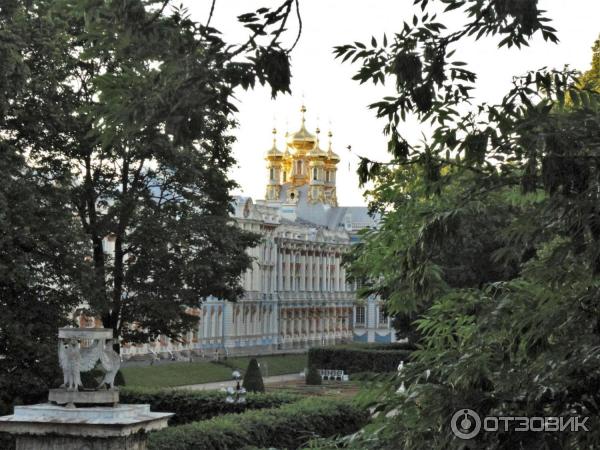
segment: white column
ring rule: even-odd
[[[294,250],[292,254],[292,263],[291,267],[292,271],[292,291],[297,291],[298,289],[298,256],[298,250]]]
[[[333,264],[333,255],[330,253],[328,257],[327,273],[329,278],[328,283],[329,288],[328,291],[334,291],[334,282],[331,267]]]
[[[326,251],[322,257],[322,266],[323,286],[323,291],[326,292],[328,291],[328,274],[327,265],[328,255]]]
[[[302,320],[302,337],[303,339],[307,337],[308,333],[308,320],[306,316],[306,308],[303,308],[302,311],[301,322]]]
[[[219,310],[218,306],[214,306],[213,321],[212,333],[211,337],[214,338],[218,338],[220,334],[220,322],[219,318],[220,318],[219,314]]]
[[[255,336],[257,335],[259,331],[260,315],[260,307],[259,303],[255,303],[254,305],[253,312],[254,310],[253,317],[253,335]]]
[[[279,288],[277,288],[277,276],[278,272],[277,267],[278,260],[277,255],[277,249],[275,245],[271,245],[271,259],[270,257],[271,264],[270,268],[271,272],[271,278],[270,293],[272,293]]]
[[[341,259],[339,255],[336,255],[335,260],[335,291],[340,291],[341,289],[340,277],[341,271],[340,272]]]
[[[301,254],[300,259],[301,268],[300,273],[300,290],[305,292],[306,288],[306,267],[307,261],[306,250]]]
[[[205,305],[202,309],[202,328],[203,326],[202,333],[202,338],[205,339],[208,337],[208,331],[210,327],[209,323],[210,321],[210,316],[209,307]]]
[[[322,266],[323,258],[322,253],[320,252],[317,258],[317,265],[316,269],[317,279],[317,291],[321,292],[323,291],[322,287],[323,279],[323,270]]]
[[[307,256],[308,272],[308,283],[307,290],[312,291],[314,290],[313,283],[313,273],[314,257],[314,253],[313,249],[310,249],[310,255]]]
[[[277,275],[276,273],[277,281],[277,290],[279,291],[283,290],[283,256],[282,249],[278,247],[277,250]]]
[[[292,253],[290,252],[286,252],[286,262],[287,262],[285,266],[285,290],[287,291],[291,290],[292,272],[292,263],[291,265]]]

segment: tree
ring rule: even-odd
[[[81,229],[73,219],[75,212],[70,206],[68,186],[70,181],[68,177],[49,179],[44,171],[29,166],[23,149],[16,147],[10,133],[2,132],[0,136],[0,414],[10,413],[13,404],[43,402],[49,387],[56,386],[61,380],[57,354],[57,327],[69,325],[69,315],[79,303],[88,289],[90,274],[84,263],[82,247],[85,237]],[[7,31],[12,15],[17,7],[16,3],[5,2],[0,9],[0,26],[2,34],[0,49],[0,107],[3,113],[0,117],[0,129],[9,130],[9,123],[12,119],[10,102],[15,93],[27,88],[29,73],[20,53],[21,36]],[[45,29],[31,27],[30,42],[44,40]],[[36,123],[29,125],[34,130]]]
[[[511,222],[510,210],[517,206],[503,203],[499,199],[485,204],[464,203],[465,193],[461,186],[473,180],[468,174],[458,175],[435,196],[427,196],[423,171],[413,166],[406,166],[390,172],[379,182],[369,194],[383,204],[385,195],[393,195],[394,210],[388,207],[378,230],[365,230],[361,241],[347,257],[349,276],[362,280],[359,295],[366,297],[373,294],[387,300],[386,309],[394,314],[393,324],[401,337],[410,336],[414,338],[418,336],[412,323],[418,315],[430,307],[433,299],[449,289],[478,288],[484,284],[509,279],[516,274],[515,257],[526,257],[527,248],[521,249],[502,265],[494,259],[495,252],[506,245],[506,228]],[[447,235],[427,236],[426,224],[443,220]],[[452,169],[447,167],[442,170],[448,173]]]
[[[322,383],[322,379],[317,368],[313,365],[310,365],[306,374],[306,380],[305,380],[307,385],[321,385]]]
[[[584,72],[579,79],[578,86],[582,88],[596,91],[600,91],[600,36],[594,43],[592,50],[593,53],[591,67],[588,71]]]
[[[81,240],[83,236],[73,222],[71,213],[65,205],[65,191],[60,187],[39,179],[35,173],[27,168],[22,157],[4,143],[0,143],[0,164],[2,175],[0,179],[0,311],[0,414],[9,413],[13,404],[38,402],[46,396],[48,388],[61,380],[57,354],[57,328],[68,324],[67,315],[79,302],[86,270],[83,266],[83,256],[77,243],[77,236]]]
[[[384,214],[382,231],[372,233],[355,256],[354,272],[370,281],[370,288],[383,295],[389,311],[414,311],[416,324],[423,337],[411,363],[390,382],[390,389],[374,399],[380,417],[347,447],[356,448],[530,448],[594,448],[600,441],[597,424],[600,363],[595,356],[600,346],[597,300],[600,296],[600,150],[597,139],[600,128],[600,99],[596,91],[581,83],[574,71],[540,69],[515,78],[514,86],[498,104],[474,104],[470,94],[477,77],[463,62],[451,60],[456,46],[468,35],[500,37],[499,46],[523,46],[536,32],[549,42],[557,39],[535,1],[504,2],[451,0],[415,1],[422,10],[391,39],[340,46],[335,51],[339,57],[363,62],[354,79],[377,83],[394,78],[395,93],[371,105],[379,117],[387,119],[384,131],[389,137],[390,164],[363,158],[358,172],[362,180],[375,182],[373,207]],[[513,430],[479,434],[469,443],[455,437],[450,427],[453,414],[463,408],[472,408],[482,416],[538,416],[589,417],[590,433],[520,433]],[[409,114],[434,128],[421,145],[412,145],[401,135],[400,126]],[[449,33],[431,7],[462,11],[467,20],[460,32]],[[463,281],[452,272],[459,264],[472,273]],[[464,241],[467,230],[474,236],[465,249],[452,240]],[[477,272],[480,262],[496,264]],[[458,264],[446,259],[458,251]],[[396,391],[403,382],[407,391]],[[390,265],[395,256],[401,264]]]
[[[252,358],[249,363],[244,376],[242,385],[247,391],[252,392],[264,392],[265,390],[262,376],[257,360],[254,358]]]
[[[256,81],[270,84],[273,95],[289,90],[289,51],[281,48],[278,41],[294,3],[288,0],[273,10],[263,8],[238,18],[251,33],[247,43],[228,47],[214,28],[191,21],[186,11],[155,0],[109,1],[34,0],[25,2],[16,0],[3,7],[3,50],[27,76],[20,89],[4,89],[1,105],[6,117],[0,131],[6,142],[27,155],[27,163],[48,179],[68,181],[69,201],[87,237],[90,264],[93,271],[93,287],[86,294],[83,313],[97,316],[127,342],[145,342],[162,334],[177,339],[197,321],[187,310],[209,295],[233,301],[242,293],[238,280],[251,261],[244,249],[257,243],[257,236],[237,228],[230,218],[231,198],[228,192],[236,184],[226,176],[233,161],[230,151],[234,106],[231,98],[236,87],[251,88]],[[12,75],[9,66],[4,81],[8,87]]]

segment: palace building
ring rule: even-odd
[[[339,207],[336,193],[336,173],[340,158],[332,149],[332,132],[327,133],[327,147],[323,150],[318,127],[313,134],[307,130],[305,122],[306,109],[303,105],[300,129],[294,133],[285,133],[282,149],[277,146],[277,132],[273,129],[273,144],[265,155],[268,176],[264,201],[238,196],[234,202],[234,217],[240,227],[260,234],[264,237],[258,246],[248,250],[254,259],[252,266],[243,276],[244,297],[234,303],[208,297],[195,312],[200,318],[198,329],[189,333],[184,343],[174,343],[165,338],[153,344],[122,347],[123,357],[151,353],[170,356],[197,354],[210,356],[214,354],[253,354],[305,348],[354,340],[368,342],[392,342],[396,338],[389,319],[382,313],[377,298],[358,301],[356,293],[356,285],[348,283],[342,257],[358,239],[358,230],[378,227],[378,217],[369,216],[366,207]]]

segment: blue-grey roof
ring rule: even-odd
[[[296,208],[297,221],[305,222],[329,229],[344,228],[349,231],[357,231],[362,228],[369,227],[377,227],[379,220],[379,215],[373,217],[369,215],[367,207],[358,206],[352,207],[335,207],[321,203],[310,203],[307,201],[308,195],[308,186],[304,185],[297,188],[299,195],[298,202]],[[281,191],[281,202],[286,198],[287,186],[283,185]]]

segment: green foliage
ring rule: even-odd
[[[256,359],[252,358],[249,363],[247,368],[244,374],[243,383],[243,387],[249,392],[264,392],[265,389],[260,368]]]
[[[68,325],[67,314],[78,304],[84,283],[86,272],[82,267],[83,259],[77,240],[81,235],[70,219],[73,212],[64,204],[67,200],[63,184],[46,180],[26,166],[24,158],[11,146],[0,140],[0,415],[11,413],[13,404],[36,403],[45,399],[48,388],[58,386],[62,379],[58,363],[57,351],[58,347],[57,328]]]
[[[81,380],[84,388],[93,389],[99,386],[102,381],[104,376],[104,372],[98,366],[90,371],[81,373]],[[125,386],[125,379],[122,370],[119,370],[115,377],[115,386]]]
[[[7,433],[0,433],[0,448],[1,448],[5,450],[14,450],[16,447],[16,440],[14,436]]]
[[[410,350],[379,350],[363,348],[343,347],[317,347],[309,349],[308,356],[308,361],[309,367],[314,367],[319,369],[343,370],[349,374],[363,372],[392,372],[396,371],[400,361],[408,361],[412,351]]]
[[[2,32],[0,74],[0,134],[13,153],[27,152],[27,163],[42,179],[58,182],[65,191],[65,205],[85,235],[76,243],[85,252],[91,283],[80,298],[90,307],[84,313],[97,316],[127,342],[146,342],[162,334],[178,340],[198,319],[186,311],[210,295],[233,301],[242,293],[239,276],[251,264],[245,248],[257,244],[257,236],[237,228],[230,218],[232,180],[226,174],[234,162],[231,154],[234,89],[251,87],[257,82],[270,84],[273,95],[289,90],[289,52],[278,43],[294,2],[287,0],[274,10],[264,9],[239,17],[250,34],[245,44],[227,45],[214,28],[192,21],[186,9],[155,0],[135,0],[124,2],[14,0],[0,11]],[[105,253],[103,239],[110,235],[115,252]]]
[[[225,393],[218,391],[198,391],[167,389],[120,388],[120,399],[121,403],[144,404],[150,404],[152,411],[163,412],[171,412],[175,414],[169,422],[170,425],[178,425],[196,421],[206,420],[219,415],[242,412],[248,410],[272,408],[297,401],[302,397],[287,393],[247,393],[245,404],[225,402]]]
[[[590,69],[585,72],[579,77],[578,82],[578,86],[583,89],[593,90],[600,93],[600,37],[594,43],[592,50],[592,61]]]
[[[513,88],[494,104],[474,104],[470,94],[476,79],[463,62],[451,61],[452,54],[467,35],[501,37],[499,45],[524,45],[537,30],[546,40],[556,40],[535,1],[499,2],[458,0],[416,1],[423,11],[388,44],[368,50],[364,44],[337,47],[337,55],[363,61],[356,78],[377,83],[389,78],[396,82],[396,95],[372,104],[378,116],[388,119],[384,132],[390,136],[392,160],[386,165],[363,158],[360,179],[373,182],[371,207],[384,215],[381,230],[369,231],[350,259],[352,276],[365,280],[364,295],[381,294],[388,312],[415,326],[421,338],[410,362],[385,390],[374,392],[371,406],[379,413],[377,420],[345,447],[360,449],[433,449],[596,448],[600,440],[598,424],[600,373],[600,330],[597,301],[600,296],[600,161],[597,136],[600,132],[600,94],[574,71],[543,69],[514,78]],[[513,431],[480,434],[468,443],[453,437],[449,419],[460,408],[472,408],[482,416],[538,416],[589,417],[590,433],[521,433]],[[399,129],[410,113],[433,130],[418,146],[407,143],[408,151],[395,151],[405,141]],[[428,5],[436,3],[463,12],[468,21],[465,31],[449,33]],[[332,441],[321,448],[334,448]]]
[[[322,383],[322,379],[316,366],[312,365],[309,365],[308,371],[306,374],[305,381],[307,385],[321,385]]]
[[[330,399],[308,398],[296,403],[276,408],[239,414],[231,414],[200,422],[169,428],[149,434],[148,449],[175,450],[193,449],[214,450],[238,450],[247,446],[295,449],[307,442],[311,437],[345,435],[356,431],[367,421],[365,412],[348,402]]]

